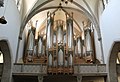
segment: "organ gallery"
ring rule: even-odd
[[[72,74],[74,70],[73,69],[74,65],[83,64],[91,64],[95,63],[95,55],[94,34],[94,30],[90,21],[89,19],[87,23],[84,23],[83,21],[83,31],[81,31],[77,30],[74,26],[75,23],[73,18],[74,14],[73,12],[69,13],[62,11],[62,9],[59,9],[53,13],[49,12],[47,14],[46,23],[43,29],[38,31],[37,39],[35,38],[36,36],[36,27],[33,26],[31,22],[30,23],[30,28],[28,31],[26,46],[25,48],[24,63],[31,64],[42,64],[47,66],[48,74],[55,73],[60,74],[58,73],[63,73]],[[62,12],[64,18],[63,20],[55,17],[60,14],[61,11]]]

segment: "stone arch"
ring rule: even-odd
[[[115,41],[112,46],[110,52],[110,54],[108,58],[107,66],[108,78],[108,82],[118,82],[117,72],[116,68],[117,66],[116,65],[116,61],[118,53],[120,49],[120,41]]]
[[[22,34],[26,24],[34,15],[38,13],[38,10],[40,12],[40,10],[42,10],[43,11],[45,8],[42,9],[39,9],[40,7],[43,7],[45,5],[55,0],[49,0],[49,1],[46,1],[36,7],[36,8],[34,8],[36,6],[36,4],[33,6],[33,8],[30,9],[30,12],[26,14],[20,28],[19,39],[22,39]],[[75,5],[84,11],[83,12],[92,22],[94,24],[97,31],[97,34],[98,34],[98,39],[101,39],[101,33],[100,32],[99,24],[97,23],[95,16],[93,16],[86,9],[77,3],[77,2],[73,1],[73,4]],[[34,9],[33,8],[34,8]]]
[[[12,68],[11,64],[12,66],[11,56],[10,49],[8,41],[4,40],[0,40],[0,48],[3,54],[3,71],[2,75],[1,82],[11,82],[12,72],[11,71],[11,66]]]

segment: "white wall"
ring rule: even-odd
[[[96,29],[94,31],[94,37],[95,41],[94,39],[95,43],[96,53],[96,59],[97,59],[101,62],[99,63],[103,63],[102,58],[101,48],[100,43],[98,40],[98,35]]]
[[[14,0],[8,0],[7,7],[4,15],[6,19],[8,23],[4,25],[2,24],[0,24],[0,39],[5,39],[3,38],[8,39],[8,40],[10,44],[10,49],[11,47],[10,51],[11,49],[11,54],[13,58],[13,63],[15,60],[17,47],[17,43],[18,39],[19,30],[21,22],[20,23],[21,18],[20,20],[20,15],[18,9],[17,8]],[[6,3],[5,1],[5,6],[2,8],[0,8],[0,16],[2,16],[3,14],[4,8],[6,7]]]
[[[37,0],[23,0],[23,1],[24,6],[23,4],[24,7],[22,16],[22,20],[24,20],[25,15],[29,13],[31,9],[34,5],[36,1]]]
[[[25,47],[26,48],[25,46],[27,45],[27,41],[28,29],[31,29],[27,27],[29,25],[26,25],[26,26],[23,32],[22,36],[22,40],[20,40],[19,49],[18,53],[18,57],[17,60],[18,58],[17,63],[23,63],[23,55],[25,55],[25,49],[26,51]]]
[[[114,41],[116,40],[120,40],[120,6],[119,8],[120,4],[119,5],[120,1],[120,0],[111,0],[111,2],[109,2],[108,6],[106,8],[103,13],[101,17],[101,27],[100,25],[101,29],[103,40],[104,56],[105,54],[104,59],[105,57],[105,62],[107,62],[108,54],[109,56],[111,46]]]

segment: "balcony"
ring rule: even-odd
[[[14,64],[13,69],[13,75],[37,75],[42,74],[43,75],[47,74],[47,66],[44,65],[46,64]]]
[[[106,69],[106,65],[104,64],[78,64],[80,65],[75,65],[74,68],[74,74],[77,75],[82,74],[80,75],[86,76],[90,76],[88,75],[92,76],[103,75],[107,75]]]
[[[13,75],[36,75],[40,74],[43,75],[47,75],[48,73],[47,72],[48,70],[46,65],[44,64],[14,64],[13,69]],[[73,75],[75,75],[75,76],[80,74],[84,76],[90,76],[88,75],[92,76],[103,75],[107,75],[106,69],[106,65],[104,64],[97,64],[99,65],[95,64],[78,64],[80,65],[75,65],[73,71],[74,69]]]

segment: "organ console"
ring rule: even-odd
[[[46,31],[46,35],[42,35],[40,34],[38,35],[37,45],[32,44],[32,48],[34,46],[36,46],[37,50],[36,48],[37,54],[36,52],[34,56],[32,56],[33,61],[31,62],[28,60],[25,61],[25,63],[35,63],[46,64],[44,65],[48,66],[48,74],[53,73],[67,73],[72,74],[73,72],[73,67],[75,64],[79,64],[92,63],[93,59],[92,55],[93,56],[94,55],[93,50],[91,34],[91,29],[89,27],[84,31],[85,33],[84,37],[85,35],[84,42],[82,39],[80,33],[77,33],[80,35],[74,35],[73,20],[73,16],[66,15],[66,21],[62,20],[54,20],[54,14],[53,16],[50,12],[48,13],[47,14],[47,20]],[[32,33],[31,37],[33,38],[34,37],[33,32],[30,33]],[[30,40],[33,44],[34,41],[32,40],[34,39]],[[27,49],[26,53],[30,53]],[[29,55],[25,56],[28,57],[29,57]],[[28,40],[29,40],[30,36],[27,37],[29,37]],[[75,36],[76,38],[73,37]],[[29,41],[27,42],[29,43]],[[47,37],[44,37],[45,36]]]

